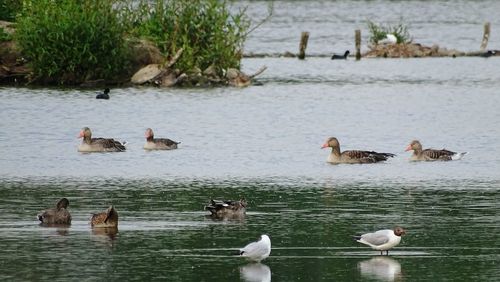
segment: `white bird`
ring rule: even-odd
[[[399,244],[401,240],[401,236],[406,234],[406,231],[402,227],[397,227],[393,230],[387,229],[377,231],[372,233],[368,233],[361,235],[354,236],[354,238],[357,242],[362,243],[369,246],[373,249],[381,251],[381,256],[385,250],[388,256],[388,251]]]
[[[381,256],[376,256],[369,260],[358,262],[358,268],[362,276],[369,278],[373,278],[384,281],[401,281],[402,275],[401,267],[400,263],[393,259],[389,257]]]
[[[385,38],[381,40],[378,41],[378,44],[396,44],[397,42],[397,38],[394,34],[388,33],[387,33]]]
[[[250,264],[240,268],[240,277],[241,277],[243,281],[252,282],[270,282],[271,280],[271,272],[270,268],[266,265],[259,263],[252,263]]]
[[[253,261],[259,262],[263,260],[269,256],[271,251],[271,243],[270,239],[268,235],[261,235],[260,239],[259,241],[250,243],[243,248],[242,247],[239,251],[239,255]]]

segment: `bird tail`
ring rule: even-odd
[[[458,160],[462,159],[463,156],[469,152],[460,152],[462,153],[457,153],[452,156],[452,160]]]
[[[353,236],[353,238],[355,241],[359,241],[361,239],[361,235],[355,235],[357,236]]]

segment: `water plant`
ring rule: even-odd
[[[119,13],[113,6],[118,0],[101,1],[87,0],[61,0],[57,1],[49,0],[25,0],[20,14],[17,19],[17,30],[15,34],[15,38],[22,49],[23,54],[29,62],[33,70],[32,80],[46,83],[69,84],[75,84],[94,79],[112,79],[126,68],[127,57],[127,50],[124,38],[126,30],[119,17]]]
[[[386,38],[386,34],[393,34],[397,39],[397,44],[403,43],[407,43],[411,42],[411,38],[408,30],[408,26],[401,21],[395,25],[387,25],[377,24],[371,21],[368,21],[368,27],[370,34],[370,43],[374,45],[378,44],[378,42]]]
[[[198,69],[203,70],[212,65],[219,74],[227,68],[239,68],[243,45],[246,38],[250,22],[245,13],[245,8],[231,14],[227,1],[211,0],[194,0],[186,1],[164,0],[157,0],[152,4],[148,1],[142,1],[135,10],[131,23],[134,36],[147,38],[151,40],[168,56],[172,56],[182,47],[184,52],[176,63],[176,67],[184,72]]]

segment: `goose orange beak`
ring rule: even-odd
[[[327,143],[326,143],[322,145],[321,148],[322,149],[329,147]]]
[[[412,150],[411,145],[411,144],[407,146],[405,150],[406,151],[411,151]]]

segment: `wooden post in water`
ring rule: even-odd
[[[302,32],[301,34],[301,38],[299,48],[299,53],[298,58],[302,60],[305,59],[305,51],[307,47],[307,44],[309,36],[309,32]]]
[[[480,48],[481,51],[484,51],[486,48],[488,43],[490,32],[490,22],[486,22],[484,25],[484,30],[482,42]]]
[[[356,56],[356,60],[360,60],[361,58],[361,54],[360,50],[361,44],[361,32],[358,28],[356,31],[355,29],[355,40]]]

